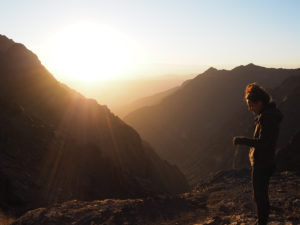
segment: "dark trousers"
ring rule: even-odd
[[[271,176],[274,172],[274,168],[259,168],[254,166],[253,168],[252,166],[252,178],[253,192],[253,196],[256,206],[257,215],[258,217],[258,221],[260,225],[264,225],[267,224],[270,209],[268,193],[269,180]]]

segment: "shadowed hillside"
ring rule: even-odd
[[[137,100],[132,102],[129,104],[121,106],[117,109],[115,111],[119,116],[123,118],[123,117],[140,108],[148,106],[152,106],[158,104],[166,97],[177,91],[180,87],[181,86],[176,86],[176,87],[169,89],[165,91],[159,92],[153,95],[148,96]],[[180,85],[182,86],[186,85],[191,79],[189,79],[185,81]]]
[[[178,164],[191,181],[194,182],[208,173],[221,169],[232,167],[234,163],[235,153],[239,149],[234,150],[232,143],[232,137],[238,135],[252,136],[253,128],[253,116],[247,111],[247,107],[243,99],[245,86],[249,83],[253,82],[257,82],[267,88],[278,102],[280,108],[288,119],[284,119],[282,126],[283,130],[279,140],[279,146],[284,146],[299,127],[299,113],[293,109],[299,108],[299,101],[297,102],[291,99],[299,99],[299,95],[295,94],[293,98],[287,98],[294,102],[285,108],[284,97],[288,93],[292,94],[295,85],[285,84],[288,86],[283,88],[287,79],[292,76],[296,77],[300,75],[300,69],[277,69],[260,67],[253,64],[248,64],[250,65],[237,67],[232,70],[218,70],[211,68],[199,75],[188,83],[172,94],[163,99],[159,104],[149,107],[143,107],[127,115],[124,120],[137,129],[143,138],[151,143],[157,150],[160,156],[174,163]],[[243,153],[247,159],[248,150]],[[295,121],[293,124],[291,120]]]
[[[0,132],[0,181],[5,184],[1,186],[0,207],[18,215],[26,210],[51,203],[74,199],[83,200],[92,200],[116,197],[121,198],[138,197],[162,193],[178,193],[188,190],[188,185],[185,178],[176,166],[171,165],[158,157],[150,145],[142,141],[138,133],[112,113],[107,107],[98,104],[95,100],[87,99],[78,93],[57,81],[41,64],[37,57],[22,44],[15,43],[4,36],[0,36],[0,119],[1,123]]]

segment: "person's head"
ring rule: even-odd
[[[263,108],[266,105],[271,101],[271,97],[264,89],[264,88],[259,85],[255,83],[251,83],[246,86],[245,93],[245,99],[249,108],[247,109],[255,114],[259,114],[259,113]]]

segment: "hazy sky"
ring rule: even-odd
[[[57,42],[50,38],[56,34],[63,39],[69,39],[71,44],[68,49],[76,48],[75,43],[82,41],[90,45],[95,41],[91,36],[103,36],[103,31],[109,33],[102,41],[102,43],[116,35],[118,37],[107,44],[108,48],[104,51],[105,55],[100,57],[110,69],[112,62],[105,58],[111,46],[118,46],[109,57],[117,57],[118,49],[122,50],[116,64],[121,68],[126,67],[125,62],[131,65],[135,64],[147,64],[142,68],[156,75],[163,68],[161,73],[192,73],[207,67],[212,66],[219,68],[231,68],[243,64],[253,63],[264,66],[283,67],[291,68],[300,66],[300,1],[278,0],[253,0],[245,1],[237,0],[233,1],[225,0],[214,1],[188,0],[118,0],[96,1],[86,0],[82,1],[70,0],[12,0],[6,1],[0,0],[0,32],[18,42],[23,43],[40,57],[43,63],[52,71],[63,74],[63,69],[55,71],[55,61],[51,62],[50,58],[58,58],[55,52],[49,57],[49,51],[54,49]],[[98,56],[85,50],[79,61],[70,61],[68,65],[77,64],[82,60],[90,60],[89,56]],[[76,38],[77,34],[74,29],[80,33],[84,25],[91,23],[90,30],[83,31],[88,35],[84,38]],[[68,34],[63,32],[66,28],[75,25]],[[97,50],[102,49],[104,45],[100,45]],[[101,24],[107,28],[98,28]],[[95,34],[92,30],[101,30]],[[84,67],[88,67],[89,63],[84,63]],[[101,61],[96,65],[101,67]],[[105,73],[106,69],[98,72]],[[68,58],[68,53],[63,56]],[[83,24],[77,26],[78,22]]]

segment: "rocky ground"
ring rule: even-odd
[[[251,196],[250,170],[243,169],[237,170],[222,171],[204,180],[195,187],[193,191],[179,195],[162,195],[155,197],[139,199],[129,199],[125,200],[111,199],[100,201],[84,202],[76,200],[54,205],[46,208],[41,208],[34,210],[28,212],[13,223],[13,225],[71,225],[132,225],[136,224],[151,225],[157,224],[166,225],[192,225],[209,224],[213,225],[224,224],[252,224],[255,220],[255,214]],[[293,225],[300,224],[300,178],[299,174],[292,172],[277,172],[272,177],[270,181],[270,201],[272,206],[269,224],[277,225],[282,224],[288,224]]]

